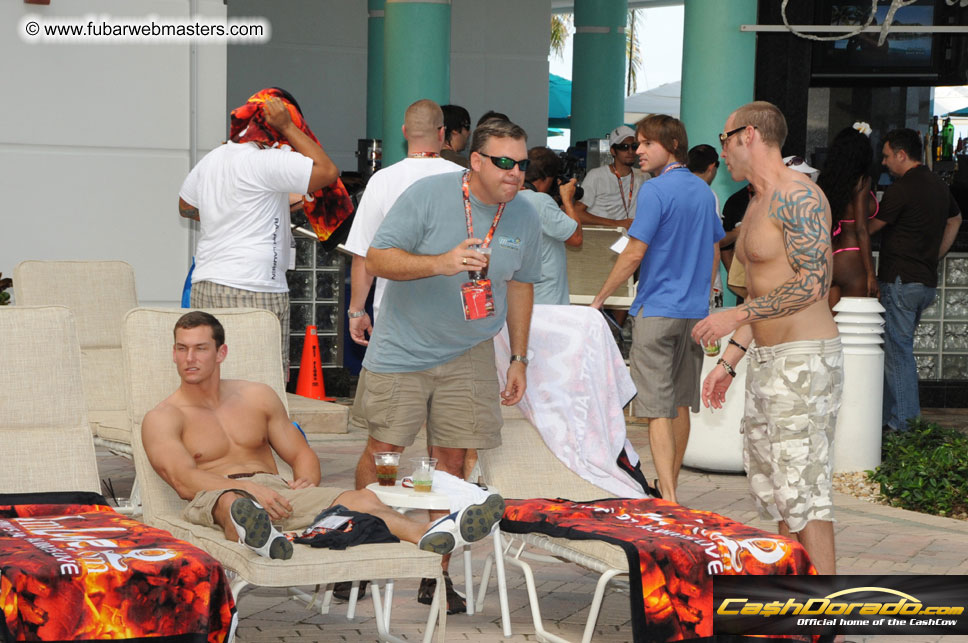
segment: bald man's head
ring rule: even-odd
[[[438,139],[438,132],[444,126],[443,114],[439,104],[429,99],[422,99],[415,102],[408,107],[405,113],[404,127],[407,140],[413,142],[417,141],[430,142]]]

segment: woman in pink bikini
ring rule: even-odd
[[[832,283],[828,298],[831,308],[843,297],[878,297],[878,287],[872,259],[867,222],[878,212],[878,203],[872,191],[870,174],[873,154],[868,137],[852,126],[838,132],[829,149],[826,160],[817,182],[827,197],[832,213],[832,228],[833,266]]]

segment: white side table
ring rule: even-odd
[[[381,486],[377,483],[370,483],[366,488],[374,493],[384,504],[403,512],[409,509],[420,509],[442,511],[450,511],[450,504],[447,495],[435,492],[417,492],[413,489],[401,485],[398,479],[393,487]],[[506,582],[500,529],[494,529],[492,535],[503,633],[506,638],[512,635],[510,624]],[[467,615],[474,615],[474,595],[471,554],[471,548],[467,545],[464,549],[466,608]],[[389,620],[392,591],[392,584],[387,583],[386,615]],[[445,602],[442,609],[446,609]]]

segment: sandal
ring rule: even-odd
[[[466,612],[466,601],[455,589],[447,571],[443,572],[445,583],[445,587],[447,602],[447,614],[451,615],[463,612]],[[422,578],[420,584],[418,591],[417,599],[419,603],[426,605],[432,604],[433,599],[436,588],[436,579],[432,578]]]

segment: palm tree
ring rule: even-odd
[[[641,67],[641,52],[635,34],[636,17],[637,11],[634,9],[628,11],[628,23],[626,31],[626,54],[628,62],[627,85],[626,95],[628,96],[635,93],[637,84],[637,74]]]
[[[565,44],[569,36],[569,27],[573,19],[572,14],[551,14],[551,37],[550,44],[551,52],[556,55],[558,59],[562,59],[564,50]]]

